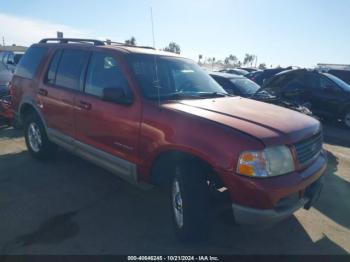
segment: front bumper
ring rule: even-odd
[[[292,195],[280,201],[276,208],[272,209],[257,209],[245,206],[238,205],[236,204],[232,204],[232,207],[236,223],[243,225],[247,225],[251,226],[262,227],[273,225],[286,218],[292,215],[296,211],[303,207],[308,210],[318,199],[320,195],[323,185],[323,176],[305,189],[304,197],[298,199],[298,195]]]

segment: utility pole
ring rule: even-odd
[[[257,68],[258,57],[259,56],[255,55],[255,68]]]

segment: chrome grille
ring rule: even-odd
[[[298,161],[300,165],[304,165],[306,164],[313,159],[318,156],[319,153],[321,152],[323,140],[322,134],[320,131],[319,133],[311,137],[295,144],[294,145],[295,150],[297,155]]]

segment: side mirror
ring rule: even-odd
[[[123,88],[115,87],[107,87],[109,88],[104,88],[103,91],[102,99],[105,101],[111,102],[119,104],[127,105],[131,105],[133,101],[132,97],[131,95],[126,93],[126,92]]]

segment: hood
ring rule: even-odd
[[[161,107],[183,112],[213,121],[225,125],[259,139],[267,146],[286,144],[292,144],[314,135],[320,130],[320,123],[316,120],[303,114],[281,107],[253,100],[240,97],[227,97],[223,98],[194,100],[185,100],[163,104]]]

